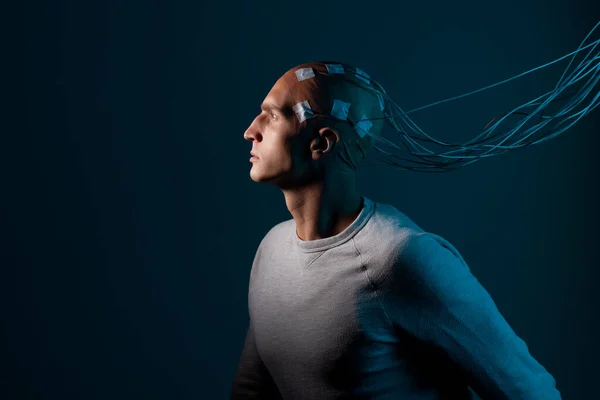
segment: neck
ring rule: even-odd
[[[363,206],[361,197],[356,190],[353,174],[345,174],[335,173],[320,181],[311,183],[303,187],[283,190],[288,210],[292,215],[296,225],[296,233],[301,240],[308,241],[315,240],[337,235],[346,229],[358,216]]]

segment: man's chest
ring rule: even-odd
[[[352,363],[360,354],[361,350],[368,342],[366,330],[376,329],[384,320],[375,295],[359,258],[350,259],[339,266],[322,257],[312,262],[306,268],[299,264],[278,264],[276,260],[270,260],[269,266],[261,265],[261,272],[253,281],[249,294],[249,308],[259,352],[267,365],[277,368],[286,368],[290,365],[309,371],[320,371],[324,373],[339,367],[340,363]]]

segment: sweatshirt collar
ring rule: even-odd
[[[310,252],[323,251],[342,244],[351,239],[366,223],[372,215],[374,211],[374,205],[373,201],[364,196],[360,196],[363,200],[363,206],[360,213],[350,225],[343,231],[333,236],[325,238],[307,241],[301,240],[297,234],[295,222],[291,224],[292,230],[292,240],[298,249],[303,252]]]

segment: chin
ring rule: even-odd
[[[250,170],[249,176],[250,174],[250,178],[255,182],[260,182],[258,183],[270,181],[269,180],[269,178],[263,174],[254,167]]]
[[[260,171],[256,170],[253,168],[250,172],[250,177],[254,182],[261,183],[265,183],[272,184],[279,187],[278,183],[281,179],[281,175],[268,175],[260,173]]]
[[[260,178],[260,176],[253,175],[251,172],[250,177],[252,180],[253,181],[259,183],[260,183],[264,181]]]

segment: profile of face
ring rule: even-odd
[[[260,114],[254,119],[244,134],[244,138],[252,143],[252,152],[256,157],[251,159],[252,167],[249,175],[253,181],[273,184],[281,188],[287,188],[297,186],[310,179],[316,164],[311,153],[324,142],[325,148],[330,147],[326,140],[311,141],[310,128],[313,124],[310,120],[300,124],[293,109],[295,102],[290,89],[295,83],[296,77],[293,72],[288,71],[274,85],[263,101]]]

